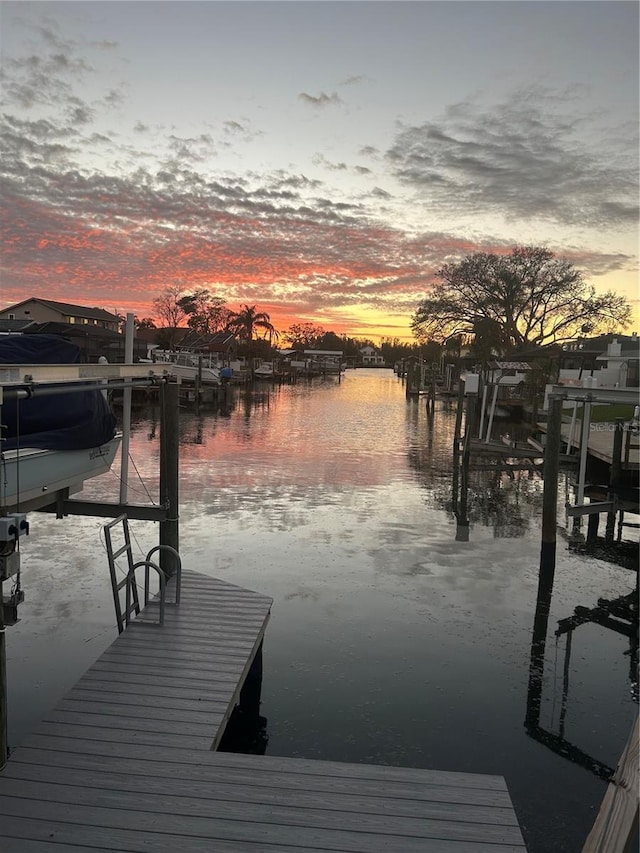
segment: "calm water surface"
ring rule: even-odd
[[[275,600],[265,643],[262,714],[268,719],[268,754],[498,774],[505,776],[530,852],[579,851],[605,792],[605,783],[588,767],[591,758],[615,768],[636,712],[629,675],[629,641],[618,633],[590,623],[575,630],[568,664],[566,639],[553,636],[559,619],[572,615],[576,605],[595,606],[599,597],[616,598],[633,590],[634,573],[603,561],[574,555],[560,538],[540,698],[540,727],[551,734],[546,743],[525,732],[534,613],[538,586],[542,485],[537,477],[479,472],[472,476],[470,541],[458,543],[451,507],[451,452],[455,409],[440,401],[431,422],[420,404],[405,401],[403,387],[391,371],[361,370],[310,385],[240,391],[227,412],[181,415],[181,550],[186,566],[271,595]],[[116,635],[101,520],[73,518],[60,521],[33,513],[30,537],[22,543],[23,583],[27,592],[20,623],[8,632],[11,740],[15,747]],[[133,461],[130,500],[141,503],[157,495],[159,449],[157,411],[146,411],[135,420],[131,444]],[[119,484],[115,470],[87,484],[84,497],[117,500]],[[143,553],[158,541],[154,524],[133,522],[136,544]]]

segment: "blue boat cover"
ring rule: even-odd
[[[116,419],[101,390],[86,390],[79,392],[65,392],[49,396],[37,396],[22,400],[6,399],[0,409],[1,422],[2,450],[14,449],[19,447],[58,450],[75,450],[97,447],[111,440],[115,433]],[[81,349],[74,344],[55,335],[0,335],[0,364],[65,364],[81,362]]]

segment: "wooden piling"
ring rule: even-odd
[[[556,555],[558,480],[561,439],[562,399],[559,395],[551,395],[549,399],[549,408],[543,470],[542,532],[542,538],[540,562],[540,569],[553,573],[555,569]]]
[[[8,757],[8,696],[6,662],[6,629],[4,621],[3,592],[3,583],[0,581],[0,772],[4,767]]]
[[[615,430],[613,440],[612,457],[612,461],[610,469],[609,484],[611,490],[609,493],[609,500],[615,495],[614,489],[619,485],[622,477],[622,458],[624,438],[625,434],[624,429],[624,420],[620,418],[615,420]],[[609,543],[614,542],[616,513],[615,510],[607,514],[605,541]]]
[[[178,384],[174,382],[163,382],[160,388],[161,418],[160,449],[160,500],[167,510],[167,519],[160,522],[159,544],[169,546],[179,552],[179,522],[178,517],[179,495],[178,465],[179,455],[179,415]],[[171,577],[175,571],[175,559],[171,553],[163,549],[160,552],[160,566],[167,576]]]

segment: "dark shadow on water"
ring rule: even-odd
[[[629,677],[631,698],[638,704],[638,574],[636,574],[636,588],[631,592],[612,600],[599,598],[595,607],[577,606],[573,615],[559,620],[555,633],[556,643],[561,636],[566,636],[563,666],[563,680],[558,729],[555,733],[540,723],[545,681],[545,657],[548,617],[550,610],[553,587],[553,572],[541,565],[532,639],[525,724],[527,734],[564,758],[580,766],[606,781],[611,779],[615,768],[604,763],[568,740],[565,735],[571,671],[571,657],[573,632],[581,626],[592,622],[628,638],[629,648],[623,653],[629,656]]]
[[[260,755],[265,754],[269,738],[267,731],[267,718],[256,714],[246,713],[237,705],[232,714],[218,748],[219,752],[227,752]]]

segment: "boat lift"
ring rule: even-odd
[[[134,386],[159,387],[165,416],[161,439],[160,506],[135,506],[127,503],[128,438],[130,429],[130,405],[125,408],[122,434],[103,446],[83,451],[58,451],[19,449],[0,453],[0,637],[0,770],[5,765],[7,755],[6,627],[18,622],[18,607],[25,599],[20,580],[20,538],[29,532],[27,513],[34,510],[55,512],[59,518],[72,514],[118,517],[125,511],[129,517],[160,522],[160,549],[171,554],[161,554],[160,567],[169,575],[173,574],[178,547],[178,380],[166,371],[159,372],[145,364],[4,364],[0,365],[0,424],[3,402],[65,393],[124,388],[126,400]],[[84,479],[102,474],[109,469],[121,438],[122,443],[120,503],[112,504],[73,500],[68,495],[82,489]],[[5,581],[12,581],[11,594],[4,596],[3,587]],[[23,465],[31,472],[31,479],[21,472]]]
[[[566,508],[568,517],[577,517],[605,512],[615,512],[615,501],[585,503],[586,471],[592,407],[594,403],[615,404],[625,404],[637,408],[638,400],[638,388],[615,388],[597,387],[591,378],[587,377],[585,386],[547,385],[545,391],[544,410],[549,411],[549,396],[554,395],[562,396],[563,400],[574,404],[568,438],[567,452],[570,454],[576,425],[578,404],[582,403],[583,411],[579,448],[579,465],[575,504]],[[611,463],[613,467],[621,461],[615,455],[620,455],[622,447],[622,435],[613,437],[619,439],[619,447],[614,443]],[[637,419],[635,415],[631,427],[627,432],[627,443],[626,454],[639,445],[630,445],[631,434],[637,429]]]

